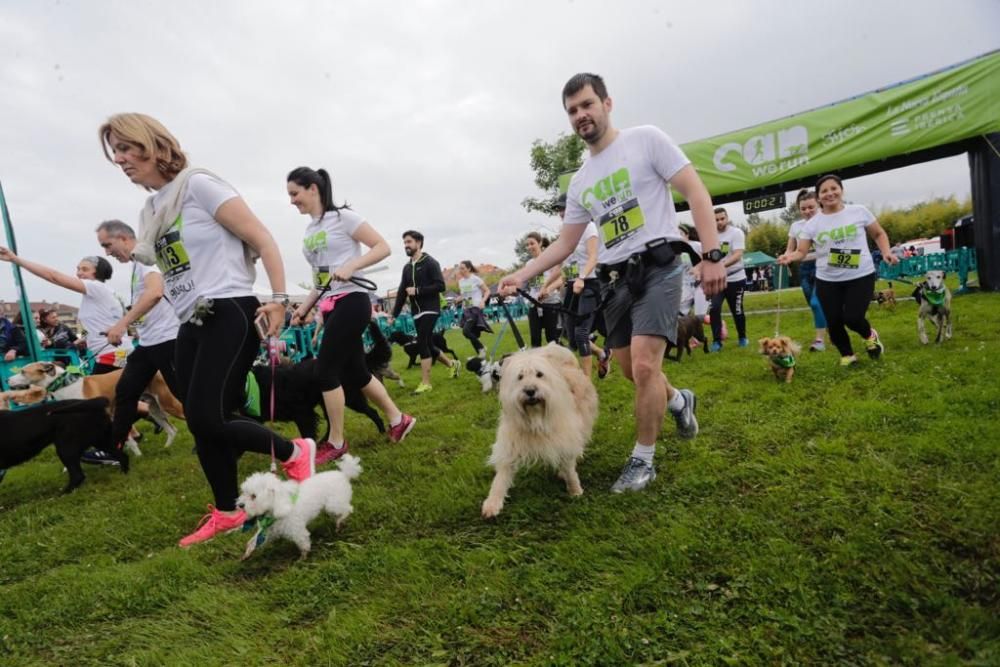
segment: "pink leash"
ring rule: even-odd
[[[267,342],[269,361],[271,372],[271,381],[269,402],[270,408],[270,416],[269,421],[270,431],[271,459],[270,472],[274,474],[277,470],[277,467],[274,444],[274,433],[273,429],[275,413],[275,385],[276,369],[278,356],[277,341],[273,336],[269,336]]]

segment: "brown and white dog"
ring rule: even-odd
[[[943,339],[950,339],[952,335],[951,310],[951,293],[945,283],[945,272],[938,270],[931,270],[926,273],[925,280],[919,283],[913,294],[914,299],[918,302],[918,317],[917,321],[918,335],[921,343],[926,345],[929,341],[925,326],[925,321],[930,320],[937,328],[935,343],[941,343]]]
[[[772,371],[777,379],[782,380],[786,383],[790,383],[794,375],[794,369],[796,358],[801,351],[800,346],[786,336],[776,336],[772,338],[762,338],[758,341],[760,346],[759,353],[767,357]]]
[[[81,376],[69,374],[60,366],[51,362],[32,362],[22,367],[19,373],[10,377],[7,382],[12,389],[27,389],[38,386],[58,400],[107,398],[110,406],[114,405],[115,389],[122,372],[121,370],[99,375]],[[161,374],[157,373],[142,396],[149,404],[150,419],[167,433],[166,446],[170,446],[178,430],[167,420],[167,414],[184,420],[183,406],[171,392]],[[140,455],[137,445],[131,439],[126,444],[133,453]]]

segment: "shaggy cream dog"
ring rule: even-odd
[[[267,527],[264,540],[258,541],[256,534],[249,542],[245,556],[249,555],[257,545],[274,537],[284,537],[294,542],[298,547],[302,558],[307,556],[311,548],[310,534],[307,527],[308,523],[323,511],[337,518],[336,526],[338,530],[353,510],[351,480],[355,479],[362,471],[359,458],[346,454],[338,462],[339,470],[324,472],[313,476],[302,482],[286,481],[269,472],[254,473],[242,483],[237,505],[245,511],[248,518],[269,517],[274,519],[273,524]]]
[[[482,517],[492,518],[502,510],[507,492],[519,468],[541,461],[553,467],[565,482],[569,494],[575,496],[584,493],[575,467],[591,435],[598,408],[598,396],[590,380],[581,370],[574,354],[565,348],[551,344],[547,346],[514,354],[503,363],[499,391],[501,412],[496,439],[488,462],[496,471],[489,494],[482,506]]]

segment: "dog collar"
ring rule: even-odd
[[[49,393],[53,393],[61,389],[71,385],[84,377],[80,369],[74,366],[70,366],[58,377],[45,388]]]
[[[772,361],[778,366],[784,368],[791,368],[795,366],[795,360],[794,356],[790,355],[780,356],[772,357]]]
[[[945,294],[944,290],[938,291],[933,291],[928,289],[924,291],[924,297],[931,305],[938,306],[943,305],[945,298]]]

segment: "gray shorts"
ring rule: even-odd
[[[607,345],[612,348],[628,347],[634,335],[658,336],[675,343],[679,310],[682,292],[684,267],[681,262],[675,261],[664,267],[648,267],[645,278],[645,291],[639,299],[634,298],[623,281],[619,281],[606,300],[604,315],[607,327]]]

